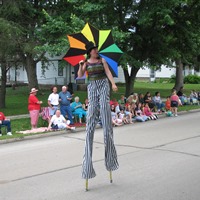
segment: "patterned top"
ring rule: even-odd
[[[97,61],[99,62],[93,63],[89,63],[87,60],[86,67],[88,75],[89,82],[90,81],[98,80],[106,78],[106,76],[103,64],[101,60]]]

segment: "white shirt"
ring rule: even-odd
[[[60,115],[60,117],[58,117],[55,115],[53,115],[51,119],[51,121],[54,125],[58,124],[57,125],[65,122],[66,121],[64,117],[62,116],[64,115]]]
[[[49,100],[51,104],[54,105],[58,105],[59,103],[59,96],[56,92],[56,95],[55,93],[51,93],[48,98],[48,102]]]

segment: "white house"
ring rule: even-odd
[[[62,57],[56,57],[51,59],[50,58],[49,66],[43,71],[41,62],[40,61],[37,65],[37,74],[38,82],[39,84],[50,85],[64,85],[70,83],[78,83],[75,79],[74,72],[74,67],[73,67],[66,62],[64,62],[64,68],[63,65],[63,61],[61,62]],[[153,80],[156,78],[169,78],[173,75],[175,75],[175,68],[170,68],[166,66],[162,65],[162,66],[159,70],[155,71],[153,71],[147,67],[143,67],[145,68],[139,70],[137,74],[137,78],[151,78],[149,79]],[[24,67],[17,69],[14,67],[9,70],[7,77],[8,77],[8,81],[13,82],[19,82],[28,83],[27,75]],[[118,70],[118,78],[115,78],[115,82],[119,82],[123,83],[125,82],[123,70],[119,65]],[[194,74],[194,70],[193,70],[186,68],[184,71],[184,75],[190,74]],[[80,79],[78,82],[84,82],[84,80],[80,81]]]

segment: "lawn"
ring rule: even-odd
[[[0,110],[5,113],[6,116],[23,114],[27,114],[28,112],[27,108],[28,104],[29,89],[25,86],[21,87],[17,87],[14,91],[12,88],[7,88],[6,103],[6,108],[2,109]],[[145,94],[148,90],[152,95],[152,97],[157,90],[161,93],[161,98],[165,98],[170,95],[171,91],[172,87],[173,89],[174,84],[170,83],[158,83],[138,82],[136,80],[135,87],[135,91],[133,92],[139,93],[143,93]],[[43,101],[43,102],[42,106],[46,107],[47,105],[47,100],[50,93],[51,93],[50,90],[40,90],[38,93],[38,99]],[[184,89],[184,94],[189,95],[191,90],[193,90],[200,91],[200,85],[198,84],[185,84]],[[125,86],[121,84],[118,87],[119,89],[117,93],[112,93],[111,98],[114,98],[119,99],[121,95],[125,93]],[[85,91],[76,91],[75,90],[74,95],[80,97],[80,100],[82,103],[87,96],[87,92]]]

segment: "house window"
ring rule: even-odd
[[[61,61],[58,61],[58,76],[63,76],[63,69],[64,69],[62,64]]]

